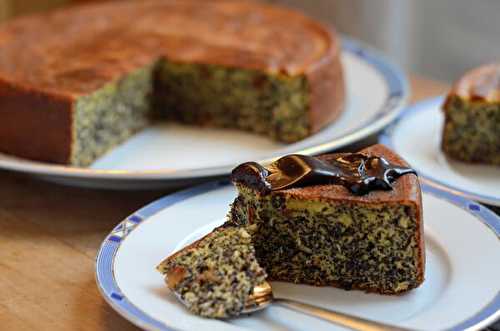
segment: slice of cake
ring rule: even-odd
[[[264,282],[266,275],[265,271],[260,267],[255,257],[255,251],[252,244],[250,235],[243,227],[218,227],[211,233],[185,248],[169,257],[158,265],[157,269],[164,275],[168,287],[175,293],[191,312],[202,316],[216,318],[225,318],[235,316],[241,313],[247,300],[253,291],[254,287]]]
[[[344,84],[341,66],[339,40],[332,30],[298,12],[253,1],[144,0],[140,1],[119,1],[81,6],[15,19],[0,26],[0,152],[40,161],[86,167],[106,152],[155,120],[163,118],[195,125],[236,128],[262,134],[283,142],[295,142],[317,132],[335,119],[343,108]]]
[[[451,158],[467,162],[500,165],[500,63],[480,67],[469,72],[455,83],[443,106],[445,121],[442,138],[442,148],[445,154]]]
[[[298,155],[288,155],[265,167],[253,162],[243,163],[232,171],[232,179],[239,193],[232,205],[226,224],[201,239],[169,257],[158,266],[158,270],[166,276],[167,285],[193,313],[208,317],[232,317],[241,313],[255,286],[262,284],[265,279],[320,286],[333,286],[349,290],[356,289],[384,294],[396,294],[408,291],[420,285],[424,279],[425,260],[420,186],[416,174],[400,157],[381,145],[375,145],[356,153],[329,154],[317,157]]]
[[[381,145],[376,145],[355,154],[336,154],[324,155],[317,158],[295,155],[285,157],[265,168],[255,163],[245,163],[233,170],[232,179],[239,193],[231,208],[230,217],[233,223],[246,226],[252,225],[254,229],[252,236],[258,262],[266,271],[270,280],[362,290],[386,294],[393,294],[407,291],[420,285],[424,279],[424,249],[421,198],[421,193],[417,176],[400,157]]]

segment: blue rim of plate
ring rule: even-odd
[[[405,119],[424,109],[427,109],[431,107],[436,107],[442,105],[445,99],[445,95],[424,100],[406,108],[399,114],[395,121],[388,126],[379,136],[379,142],[396,151],[392,138],[394,132],[400,123]],[[495,206],[500,206],[500,197],[483,195],[465,190],[439,180],[419,169],[416,169],[419,175],[426,183],[435,187],[463,197],[483,203]]]
[[[115,257],[121,243],[132,230],[160,211],[184,200],[198,195],[219,189],[229,184],[227,180],[210,182],[163,197],[140,209],[118,224],[105,239],[100,248],[96,258],[96,271],[95,275],[98,288],[106,301],[122,316],[134,324],[144,329],[167,331],[173,330],[161,322],[149,316],[129,301],[120,289],[115,279],[113,267]],[[424,184],[422,186],[423,191],[450,202],[469,212],[490,229],[500,238],[500,217],[482,205],[446,191]],[[456,331],[472,328],[482,328],[495,321],[500,315],[500,291],[490,303],[473,316],[447,330]]]
[[[367,119],[365,123],[340,137],[303,147],[293,153],[313,155],[322,153],[354,143],[372,134],[376,134],[394,120],[406,104],[409,97],[409,85],[405,74],[399,67],[387,60],[383,54],[362,42],[342,35],[341,40],[342,50],[360,59],[371,66],[380,75],[387,86],[387,92],[383,104],[371,118]],[[219,176],[228,174],[234,166],[219,166],[196,169],[190,169],[174,171],[165,169],[136,171],[120,170],[109,170],[69,167],[61,165],[48,164],[22,159],[0,154],[0,168],[10,170],[46,176],[57,176],[68,178],[123,180],[177,180]],[[262,163],[268,163],[281,155],[271,154],[258,162]]]

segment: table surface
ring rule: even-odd
[[[129,214],[150,202],[170,192],[166,191],[150,191],[136,192],[95,190],[66,187],[40,181],[18,174],[0,171],[0,330],[139,330],[114,312],[101,297],[95,283],[94,272],[95,256],[102,241],[111,229]],[[445,93],[449,85],[413,76],[411,83],[413,93],[412,102]]]

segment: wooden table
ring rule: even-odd
[[[94,271],[95,256],[102,240],[115,225],[133,211],[169,192],[165,191],[130,192],[104,191],[66,187],[39,181],[17,174],[0,171],[0,330],[138,330],[134,326],[114,312],[101,297],[95,284]],[[449,89],[447,85],[415,77],[411,82],[413,94],[412,101],[444,93]]]

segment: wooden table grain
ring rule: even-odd
[[[101,297],[95,283],[94,272],[95,256],[102,240],[115,225],[129,214],[146,204],[170,192],[164,191],[141,191],[135,192],[94,190],[66,187],[40,181],[18,174],[0,171],[0,330],[138,330],[134,326],[114,312]],[[413,76],[411,83],[413,93],[412,102],[428,97],[445,93],[449,85]]]

